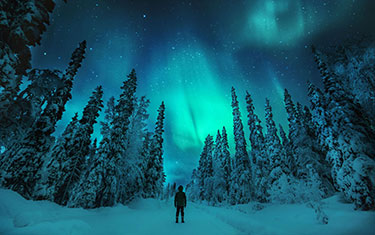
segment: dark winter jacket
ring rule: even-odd
[[[186,196],[184,192],[180,191],[176,193],[174,203],[175,207],[180,206],[186,207]]]

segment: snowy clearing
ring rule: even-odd
[[[135,234],[139,235],[148,234],[182,234],[196,235],[203,234],[207,235],[214,234],[302,234],[375,234],[375,212],[354,211],[351,204],[346,204],[339,202],[339,195],[323,200],[323,209],[330,219],[327,225],[318,224],[313,209],[305,205],[273,205],[267,204],[262,210],[255,210],[254,204],[240,205],[222,208],[201,205],[189,202],[185,212],[185,224],[175,224],[175,211],[172,200],[162,201],[151,199],[140,200],[127,206],[120,205],[110,208],[103,208],[86,210],[74,208],[66,208],[47,201],[29,201],[24,199],[16,193],[9,190],[0,189],[0,234],[14,235],[19,234],[35,235],[64,234]]]

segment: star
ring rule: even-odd
[[[286,88],[295,96],[295,100],[308,105],[305,83],[306,79],[316,84],[321,83],[311,52],[310,45],[315,44],[324,47],[335,45],[332,38],[343,40],[359,32],[375,35],[368,22],[375,22],[375,15],[371,11],[371,0],[358,1],[354,4],[350,4],[351,0],[331,0],[318,4],[308,1],[285,0],[281,1],[267,0],[242,1],[238,5],[230,1],[212,0],[208,5],[199,0],[186,1],[184,5],[179,1],[101,1],[83,0],[78,3],[57,1],[57,7],[51,17],[50,24],[42,37],[41,45],[32,49],[32,65],[36,68],[54,68],[64,71],[72,51],[79,41],[87,40],[87,53],[74,81],[73,94],[54,135],[58,137],[71,119],[74,112],[85,107],[89,92],[99,85],[103,86],[105,104],[111,96],[118,97],[122,83],[131,69],[135,67],[138,77],[137,96],[145,95],[150,100],[148,130],[153,131],[158,106],[164,100],[166,105],[165,157],[165,168],[168,182],[177,181],[182,184],[188,180],[191,175],[192,168],[196,166],[204,139],[208,134],[215,135],[224,125],[227,129],[230,147],[234,149],[230,87],[234,86],[238,92],[241,113],[246,124],[246,104],[244,98],[247,89],[252,95],[259,119],[264,119],[264,99],[269,98],[275,111],[274,116],[275,122],[283,125],[286,130],[288,126],[286,113],[279,91]],[[93,138],[101,139],[100,122],[104,120],[105,113],[102,112],[95,127]],[[180,173],[175,173],[177,158],[181,169]]]

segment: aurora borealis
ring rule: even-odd
[[[110,0],[71,0],[66,3],[59,1],[40,46],[33,48],[32,62],[34,67],[65,69],[69,60],[70,54],[79,42],[86,39],[88,47],[86,58],[74,82],[73,97],[67,106],[67,110],[58,125],[58,131],[62,130],[76,112],[81,112],[93,89],[99,85],[103,85],[105,103],[112,96],[118,97],[121,84],[132,67],[136,69],[138,77],[138,96],[146,95],[150,100],[150,129],[154,127],[157,108],[163,99],[166,105],[166,122],[164,163],[168,182],[186,183],[190,177],[191,170],[196,166],[204,139],[208,134],[215,135],[218,130],[225,126],[229,134],[231,148],[233,148],[231,99],[230,88],[234,86],[239,96],[243,122],[247,123],[244,95],[247,89],[252,95],[259,118],[264,119],[264,101],[267,96],[273,108],[276,123],[281,123],[287,130],[287,122],[282,99],[284,87],[289,90],[295,100],[307,105],[306,86],[307,79],[319,86],[320,78],[311,54],[310,45],[314,44],[322,48],[342,42],[350,37],[363,34],[374,36],[375,28],[374,1],[336,0],[332,1],[272,0],[229,1],[219,0],[194,1]],[[95,136],[100,138],[100,125],[96,124]]]

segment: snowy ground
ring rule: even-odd
[[[50,202],[40,201],[36,202],[28,201],[11,191],[0,189],[0,234],[25,234],[29,235],[72,234],[135,234],[139,235],[148,234],[208,235],[213,234],[217,235],[224,234],[330,234],[375,234],[375,212],[367,212],[353,211],[350,204],[340,203],[338,195],[323,201],[323,208],[329,219],[329,223],[325,225],[319,224],[315,218],[314,210],[305,205],[266,205],[262,210],[255,210],[253,204],[222,208],[212,207],[190,203],[186,209],[185,224],[176,224],[174,220],[174,209],[172,201],[167,202],[149,199],[135,202],[128,206],[121,205],[111,208],[104,208],[89,210],[65,208]]]

